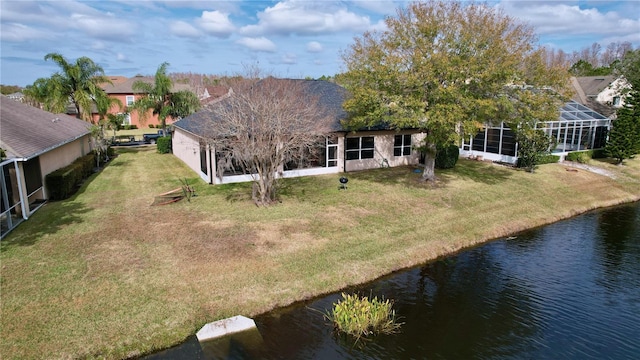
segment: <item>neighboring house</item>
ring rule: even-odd
[[[571,77],[571,84],[575,90],[573,100],[596,111],[601,114],[615,120],[615,114],[616,110],[624,105],[624,98],[622,95],[622,90],[628,88],[628,84],[622,77],[612,76],[590,76],[586,77]]]
[[[611,123],[611,119],[574,101],[569,101],[561,108],[559,117],[557,121],[543,122],[537,124],[537,128],[542,130],[556,140],[556,147],[551,152],[564,158],[569,152],[582,150],[595,149],[604,147]],[[514,132],[503,123],[497,126],[488,126],[473,136],[466,137],[462,142],[460,157],[481,157],[488,160],[515,164],[517,160],[518,148]]]
[[[86,122],[65,114],[55,114],[0,96],[0,147],[5,152],[0,162],[1,212],[0,217],[2,237],[21,222],[26,219],[43,204],[48,197],[44,179],[46,175],[71,163],[78,158],[91,153],[90,138],[90,124]]]
[[[205,87],[199,97],[201,105],[204,106],[224,96],[228,95],[230,89],[224,86],[218,86],[209,86]]]
[[[123,80],[122,77],[111,77],[113,84],[104,84],[103,88],[107,94],[111,97],[119,99],[123,105],[124,109],[115,106],[110,109],[109,113],[116,114],[122,113],[126,115],[123,125],[134,125],[140,128],[144,128],[150,125],[159,126],[160,122],[157,115],[152,115],[152,110],[148,110],[146,121],[143,121],[138,113],[134,111],[129,112],[128,107],[145,94],[133,90],[133,84],[137,81],[142,81],[153,85],[154,81],[154,77],[146,77],[138,75],[138,76]],[[173,83],[172,91],[182,91],[184,90],[193,91],[190,85],[187,84]],[[173,118],[169,117],[165,120],[169,124],[173,122]],[[94,110],[93,119],[97,121],[98,117]]]
[[[420,160],[420,153],[413,148],[424,138],[424,134],[416,130],[395,131],[381,128],[357,131],[349,131],[344,128],[341,121],[345,119],[347,115],[342,106],[346,96],[346,90],[331,82],[316,80],[294,80],[284,79],[279,81],[302,82],[306,93],[318,97],[321,105],[331,117],[329,126],[332,132],[318,147],[319,150],[300,163],[292,164],[281,164],[279,174],[282,178],[335,173],[384,167],[406,165],[417,165]],[[251,181],[251,175],[227,170],[219,172],[216,151],[207,141],[207,129],[217,121],[210,109],[214,106],[224,106],[226,97],[208,105],[199,111],[174,123],[173,146],[173,153],[198,174],[202,179],[211,184],[216,184]],[[228,96],[234,96],[230,90]]]

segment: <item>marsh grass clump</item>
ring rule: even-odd
[[[342,299],[335,303],[332,310],[324,316],[333,323],[335,328],[340,332],[355,337],[356,341],[363,337],[378,334],[388,334],[396,332],[401,326],[396,317],[395,312],[392,308],[393,302],[388,299],[383,299],[364,297],[354,294],[349,295],[342,292]]]

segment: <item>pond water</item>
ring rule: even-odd
[[[474,359],[640,359],[640,202],[592,212],[564,221],[518,234],[515,238],[500,239],[446,258],[388,276],[344,291],[393,299],[397,314],[403,323],[400,333],[380,336],[356,344],[335,334],[322,315],[341,297],[338,293],[273,311],[255,318],[259,332],[208,343],[201,347],[194,337],[179,347],[149,356],[148,359]]]

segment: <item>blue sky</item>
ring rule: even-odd
[[[242,74],[245,65],[257,65],[263,70],[276,76],[297,78],[309,76],[334,75],[342,70],[341,51],[346,50],[355,38],[367,30],[384,29],[384,17],[393,15],[406,1],[369,0],[343,1],[315,0],[245,1],[189,1],[118,0],[54,1],[0,0],[0,84],[24,86],[33,83],[37,78],[50,76],[58,68],[50,61],[43,61],[47,53],[58,52],[71,61],[82,56],[88,56],[104,68],[107,75],[133,76],[137,74],[152,75],[162,62],[170,62],[169,71],[224,75]],[[539,37],[540,44],[572,52],[599,42],[603,48],[610,43],[628,41],[636,48],[640,47],[640,0],[622,1],[581,1],[561,0],[547,1],[491,0],[490,5],[501,7],[506,13],[532,25]]]

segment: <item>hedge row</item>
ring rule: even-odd
[[[566,155],[565,160],[570,161],[575,161],[581,163],[586,163],[590,159],[595,159],[606,158],[607,156],[605,153],[604,149],[595,149],[591,150],[571,152]]]
[[[169,136],[164,136],[166,137],[162,137],[158,138],[156,143],[157,145],[157,150],[160,154],[164,154],[171,153],[172,151],[172,138]]]
[[[560,158],[560,156],[548,154],[540,157],[536,163],[536,165],[555,163],[559,162]],[[516,163],[516,167],[521,168],[525,167],[526,166],[522,163],[521,158],[518,158]]]
[[[45,177],[45,181],[49,195],[49,199],[54,200],[62,200],[67,198],[75,193],[79,184],[92,173],[95,165],[95,155],[92,153],[75,160],[72,164],[54,171]]]

